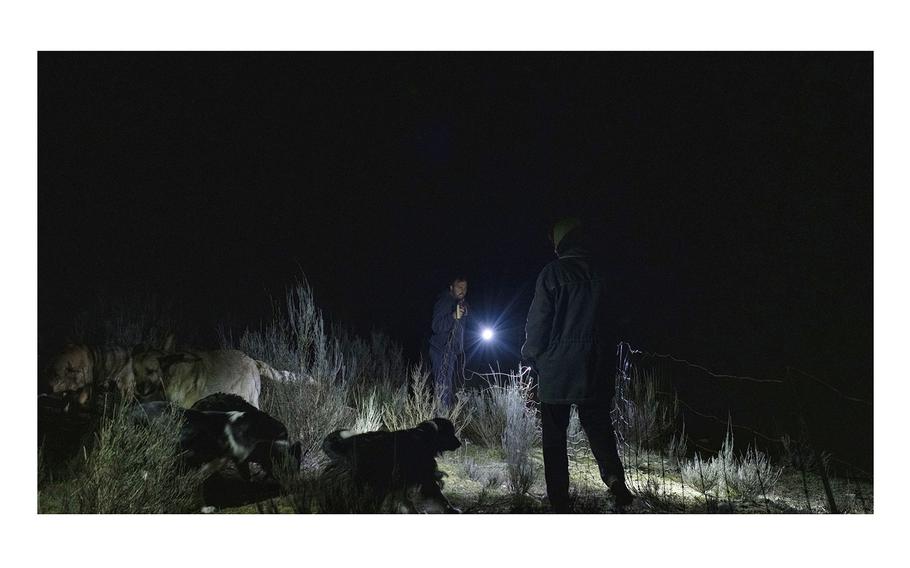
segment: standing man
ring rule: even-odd
[[[434,377],[435,393],[439,396],[446,408],[452,408],[457,377],[463,380],[464,357],[464,330],[468,307],[464,300],[467,292],[467,280],[462,276],[457,276],[450,283],[448,289],[442,292],[434,305],[432,323],[432,336],[430,340],[430,357]]]
[[[561,513],[570,512],[567,434],[571,405],[576,404],[581,423],[599,467],[601,477],[612,493],[618,509],[632,503],[632,496],[625,484],[623,467],[619,457],[610,413],[614,393],[616,340],[613,322],[609,321],[606,281],[603,273],[593,260],[581,221],[572,217],[557,221],[552,230],[551,239],[557,258],[544,267],[538,278],[526,325],[526,339],[521,351],[522,358],[537,371],[542,427],[544,465],[547,492],[553,511]]]

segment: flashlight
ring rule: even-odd
[[[489,341],[493,339],[494,333],[492,329],[490,328],[484,328],[482,331],[481,336],[484,341]]]

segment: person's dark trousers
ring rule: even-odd
[[[569,512],[569,479],[567,445],[567,428],[569,424],[571,405],[541,403],[544,467],[548,498],[555,512]],[[610,415],[612,399],[597,403],[577,405],[581,425],[587,437],[594,456],[598,464],[602,480],[609,486],[617,479],[622,480],[625,474],[618,454],[613,426]]]
[[[430,356],[434,380],[434,392],[440,399],[445,408],[451,408],[454,401],[454,383],[455,369],[457,362],[457,357],[451,353],[447,358],[442,352],[431,348],[430,352]]]

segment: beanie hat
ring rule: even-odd
[[[572,230],[582,225],[582,223],[578,218],[570,217],[566,217],[558,220],[554,225],[552,231],[552,239],[554,247],[558,247],[561,240]]]

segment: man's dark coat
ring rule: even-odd
[[[604,273],[584,242],[585,236],[581,229],[574,229],[562,239],[557,248],[558,258],[545,266],[537,279],[535,292],[526,323],[526,340],[521,351],[522,357],[533,365],[538,373],[539,380],[538,395],[541,402],[553,404],[574,404],[600,402],[611,399],[614,391],[616,338],[614,310],[610,309],[609,285]]]
[[[431,349],[435,349],[438,353],[445,353],[448,346],[450,355],[461,354],[463,350],[464,334],[464,318],[456,320],[453,315],[458,302],[447,289],[439,295],[433,308],[432,327],[433,334],[430,340]]]
[[[433,334],[430,340],[430,360],[432,365],[437,391],[447,405],[451,405],[454,400],[454,393],[458,386],[459,381],[463,380],[462,371],[464,364],[464,330],[467,314],[457,321],[453,316],[458,302],[449,291],[444,291],[438,298],[434,306],[432,322],[432,328]]]

